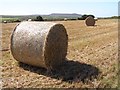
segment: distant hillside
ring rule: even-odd
[[[76,13],[72,14],[68,14],[58,13],[51,13],[53,14],[45,15],[41,15],[44,19],[51,20],[63,20],[64,18],[71,19],[76,19],[82,16],[81,14],[74,14]]]
[[[40,15],[41,16],[44,18],[42,19],[51,20],[64,19],[64,18],[73,19],[78,19],[76,18],[83,16],[80,14],[75,14],[77,13],[69,14],[55,13],[51,13],[53,14],[45,15]],[[4,18],[18,18],[20,21],[27,20],[30,18],[33,19],[37,17],[38,16],[39,16],[39,14],[35,15],[1,15],[3,19]]]
[[[58,17],[71,18],[77,18],[83,16],[80,14],[75,14],[77,13],[70,14],[66,14],[62,13],[64,14],[58,13],[53,13],[48,16]]]

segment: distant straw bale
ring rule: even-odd
[[[3,21],[3,23],[7,23],[7,21]]]
[[[32,19],[28,19],[28,21],[32,21]]]
[[[86,18],[85,21],[86,25],[89,26],[94,26],[95,25],[95,21],[93,17],[90,16]]]
[[[49,68],[53,68],[63,63],[65,59],[67,54],[68,38],[68,36],[65,28],[62,24],[47,22],[23,22],[16,26],[16,27],[13,32],[11,36],[11,52],[14,58],[19,61],[24,63],[40,67]]]
[[[69,19],[65,18],[64,17],[64,21],[67,21]]]
[[[98,18],[94,18],[95,21],[98,21]]]

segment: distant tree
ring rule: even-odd
[[[83,20],[83,18],[81,17],[76,18],[79,20]]]
[[[88,17],[90,16],[94,18],[96,17],[93,15],[88,15],[84,14],[84,15],[81,16],[83,17],[79,17],[78,20],[84,20]]]
[[[44,21],[42,17],[41,16],[37,16],[34,20],[35,21]]]
[[[83,15],[82,16],[83,21],[84,20],[89,16],[85,14]]]
[[[18,19],[16,20],[12,21],[14,22],[22,22]]]
[[[90,16],[94,18],[96,17],[93,15],[86,15],[89,17]]]

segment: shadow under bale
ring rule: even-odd
[[[52,70],[52,74],[45,73],[47,72],[47,69],[36,67],[28,65],[23,63],[19,63],[19,66],[23,68],[24,70],[28,70],[35,73],[40,74],[51,77],[52,78],[58,79],[62,79],[62,81],[66,81],[67,82],[72,81],[70,82],[79,81],[83,81],[83,83],[86,79],[91,80],[93,79],[91,78],[97,78],[98,74],[100,73],[99,69],[91,65],[83,63],[77,62],[79,61],[68,60],[66,61],[60,66],[59,66],[54,70]]]

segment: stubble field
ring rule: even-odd
[[[118,20],[116,19],[109,19],[103,20],[102,19],[97,21],[95,26],[91,26],[87,27],[84,22],[85,21],[56,21],[63,24],[67,30],[69,40],[68,43],[68,49],[67,56],[68,62],[61,66],[57,71],[52,71],[54,72],[50,75],[46,73],[46,69],[42,68],[34,67],[26,64],[20,63],[17,62],[12,56],[9,49],[10,45],[10,36],[13,30],[17,23],[12,23],[2,24],[2,50],[0,51],[2,54],[2,60],[0,61],[2,68],[2,84],[3,88],[116,88],[118,84],[118,60],[117,62],[118,54]]]

